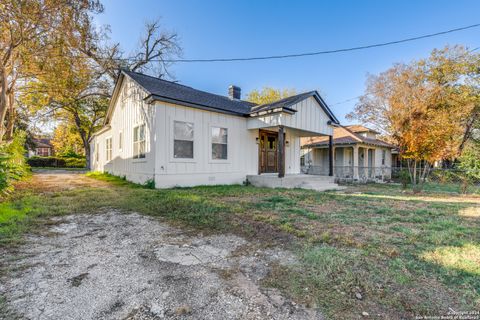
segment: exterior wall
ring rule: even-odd
[[[119,176],[125,176],[127,180],[137,183],[144,183],[148,180],[154,178],[154,156],[155,144],[152,138],[152,129],[154,126],[154,116],[155,110],[152,105],[147,104],[143,100],[146,94],[135,82],[125,76],[120,93],[115,104],[115,108],[110,123],[111,129],[98,135],[93,138],[90,145],[91,151],[91,164],[92,170],[106,172]],[[145,158],[141,159],[133,159],[133,133],[134,127],[141,124],[145,124]],[[106,162],[106,147],[105,140],[110,137],[112,138],[112,161]],[[120,131],[123,136],[122,149],[119,145],[119,141]],[[99,161],[96,161],[96,153],[99,152],[98,157]],[[98,143],[99,149],[95,150]]]
[[[302,136],[321,135],[333,135],[333,127],[327,123],[331,120],[312,96],[290,107],[291,108],[298,111],[292,115],[285,113],[280,113],[247,119],[249,129],[253,129],[273,127],[280,125],[283,125],[289,128],[301,130],[305,132]]]
[[[155,172],[156,187],[190,186],[197,185],[228,184],[241,183],[245,181],[247,174],[258,174],[258,146],[255,141],[258,136],[258,130],[251,131],[246,129],[246,118],[207,111],[165,103],[156,102],[155,133],[156,147]],[[174,159],[173,154],[173,124],[175,120],[194,123],[194,159]],[[213,160],[211,156],[211,127],[220,127],[228,129],[227,146],[227,160]]]
[[[295,130],[291,130],[287,128],[286,131],[286,139],[289,143],[285,150],[285,174],[299,174],[301,171],[300,161],[301,153],[301,144],[300,137]]]

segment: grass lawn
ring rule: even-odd
[[[291,267],[274,266],[270,274],[264,281],[265,286],[276,287],[300,303],[321,308],[328,318],[339,319],[359,318],[364,311],[374,318],[409,318],[415,315],[445,315],[449,308],[458,311],[471,311],[480,309],[480,196],[463,196],[431,189],[417,195],[402,191],[398,185],[372,185],[352,186],[341,192],[317,192],[305,190],[264,189],[247,186],[219,186],[154,190],[132,184],[118,178],[99,174],[89,174],[94,178],[112,183],[110,188],[85,188],[39,194],[28,188],[21,190],[7,203],[0,204],[0,246],[11,246],[22,241],[22,234],[46,222],[45,217],[64,214],[101,212],[103,208],[116,208],[160,217],[174,224],[195,228],[214,233],[230,232],[261,241],[267,246],[286,244],[299,255],[299,264]]]

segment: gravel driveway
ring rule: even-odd
[[[73,215],[52,219],[50,226],[39,234],[27,236],[27,241],[14,256],[0,257],[0,264],[8,265],[11,271],[1,279],[0,291],[6,298],[6,303],[13,313],[9,315],[0,315],[0,319],[11,319],[14,313],[23,319],[247,319],[323,319],[317,310],[305,308],[285,298],[277,290],[260,287],[260,282],[267,274],[272,264],[291,264],[296,262],[292,254],[281,249],[263,249],[254,243],[233,235],[203,235],[172,227],[153,218],[134,213],[123,213],[112,209],[101,213],[86,215]]]

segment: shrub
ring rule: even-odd
[[[399,173],[399,178],[403,189],[406,189],[410,181],[410,175],[407,169],[402,169]]]
[[[24,132],[18,132],[12,141],[0,143],[0,195],[9,193],[13,191],[12,181],[20,179],[28,174],[29,168],[25,161],[25,149],[24,147],[26,136]]]
[[[68,157],[54,157],[56,156],[44,157],[35,156],[28,159],[28,164],[33,167],[46,167],[69,168],[82,168],[86,167],[86,158]]]

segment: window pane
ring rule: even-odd
[[[227,159],[227,144],[219,144],[213,143],[212,146],[212,159]]]
[[[139,141],[139,158],[145,158],[145,141],[141,141],[140,143]]]
[[[139,150],[139,145],[138,143],[134,143],[134,148],[133,155],[134,153],[134,158],[138,158]]]
[[[193,123],[174,121],[174,139],[177,140],[194,140]]]
[[[174,158],[193,158],[193,141],[178,140],[174,140]]]
[[[140,127],[139,125],[139,140],[145,140],[145,125],[141,125]]]
[[[215,143],[227,143],[227,129],[225,128],[212,127],[212,142]]]
[[[134,142],[138,141],[138,129],[140,128],[136,127],[134,129]]]

